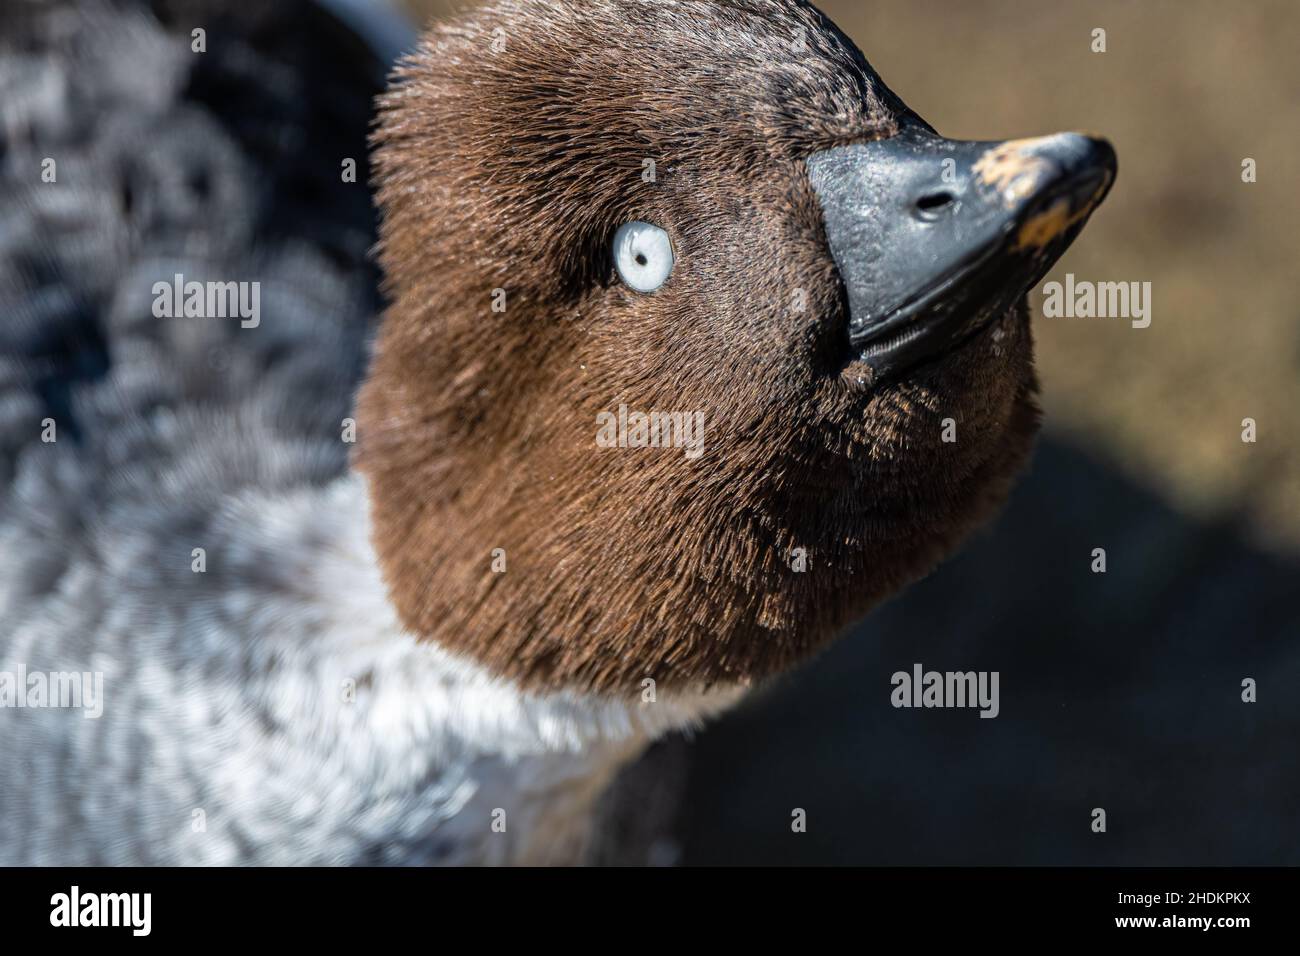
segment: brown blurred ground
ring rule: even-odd
[[[1120,158],[1120,175],[1112,196],[1049,278],[1152,282],[1153,322],[1146,330],[1113,320],[1037,320],[1040,366],[1050,427],[1073,435],[1190,514],[1205,517],[1242,512],[1259,538],[1273,547],[1300,548],[1300,302],[1296,297],[1300,252],[1300,170],[1296,162],[1300,122],[1300,6],[1289,0],[1226,5],[1214,0],[1095,0],[1053,3],[1025,0],[825,0],[820,6],[855,40],[894,91],[946,136],[983,139],[1006,138],[1070,129],[1095,130],[1113,139]],[[416,12],[440,14],[474,4],[411,0]],[[1258,421],[1259,443],[1242,444],[1240,421],[1247,416]],[[1244,156],[1258,160],[1258,183],[1245,185],[1239,177]],[[1107,30],[1107,53],[1091,53],[1091,30]]]

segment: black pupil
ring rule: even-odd
[[[642,253],[638,253],[635,258],[635,260],[638,264],[643,266],[647,264],[647,260],[646,256]]]

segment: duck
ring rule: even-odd
[[[194,17],[166,5],[78,6],[36,20],[0,58],[23,92],[3,109],[6,242],[0,263],[6,320],[0,553],[0,856],[4,864],[556,865],[592,860],[602,793],[655,739],[699,727],[818,652],[848,625],[934,567],[997,511],[1029,457],[1040,418],[1027,293],[1076,237],[1115,179],[1115,152],[1103,138],[1074,132],[1002,143],[946,140],[901,102],[847,36],[805,0],[687,0],[667,5],[591,0],[499,0],[429,27],[391,70],[361,7],[300,0],[260,11],[209,6],[205,53],[193,53]],[[171,280],[261,282],[259,321],[151,314],[151,288]],[[33,176],[45,156],[58,162],[56,183]],[[60,681],[85,699],[51,706]]]

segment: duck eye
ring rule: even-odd
[[[663,229],[643,221],[632,221],[621,226],[616,233],[613,242],[614,261],[620,277],[627,286],[638,292],[653,292],[662,286],[670,274],[674,264],[674,256],[669,236]]]

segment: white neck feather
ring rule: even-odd
[[[691,727],[734,704],[744,692],[739,689],[714,690],[704,693],[657,688],[654,700],[609,698],[574,692],[529,693],[483,669],[473,661],[452,654],[431,643],[420,643],[402,630],[389,603],[371,545],[363,479],[351,474],[323,492],[324,501],[303,502],[310,512],[300,515],[319,527],[323,514],[344,517],[334,530],[333,545],[317,557],[313,585],[329,615],[314,652],[331,670],[359,681],[362,674],[381,672],[402,700],[401,708],[373,713],[374,729],[382,740],[390,720],[408,726],[417,721],[427,727],[436,741],[451,738],[508,759],[541,752],[577,751],[589,746],[654,738],[674,730]]]

